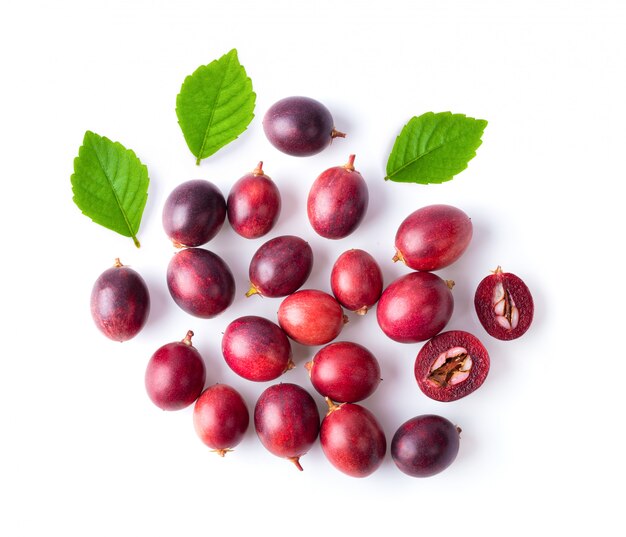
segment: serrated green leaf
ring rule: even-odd
[[[242,134],[253,119],[256,95],[252,89],[252,83],[244,68],[239,62],[236,49],[233,49],[219,59],[200,67],[191,75],[186,77],[176,100],[176,114],[186,142],[193,155],[197,157],[196,164],[213,154]]]
[[[149,181],[147,169],[132,150],[127,149],[121,144],[87,130],[78,155],[74,160],[74,172],[71,177],[73,200],[83,213],[95,222],[124,236],[131,237],[138,248],[140,246],[137,236],[143,212],[147,199],[147,192]]]
[[[424,184],[446,182],[466,168],[470,160],[476,155],[476,151],[482,142],[481,137],[487,124],[486,120],[474,119],[461,114],[453,114],[449,112],[436,113],[428,112],[418,117],[414,117],[406,124],[397,138],[387,163],[385,180],[400,182],[412,182]]]

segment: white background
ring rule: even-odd
[[[377,535],[522,535],[545,532],[623,535],[624,429],[624,344],[623,238],[626,10],[622,1],[328,2],[96,2],[57,0],[3,4],[0,37],[3,82],[0,87],[2,282],[0,401],[0,535]],[[149,402],[142,383],[145,365],[156,348],[194,329],[194,342],[206,360],[209,383],[226,382],[240,389],[252,411],[256,398],[270,383],[245,382],[229,370],[220,353],[221,332],[231,320],[246,313],[274,318],[279,299],[245,298],[248,262],[266,238],[296,232],[312,243],[316,265],[306,286],[329,290],[329,270],[338,254],[354,246],[368,250],[380,261],[387,283],[409,269],[391,262],[395,229],[415,208],[438,202],[457,205],[472,217],[475,236],[465,257],[439,274],[455,281],[456,310],[447,328],[473,331],[491,351],[492,369],[483,387],[468,398],[446,404],[429,400],[417,388],[411,368],[420,345],[398,345],[381,334],[373,314],[351,319],[339,339],[362,342],[380,358],[384,381],[365,405],[377,415],[389,440],[403,420],[435,411],[463,428],[461,451],[453,466],[434,478],[418,480],[398,472],[388,454],[382,467],[367,479],[353,479],[331,468],[318,444],[302,460],[304,472],[264,451],[251,427],[241,445],[223,460],[208,452],[192,430],[191,409],[165,414]],[[211,180],[225,192],[261,159],[282,192],[284,209],[277,227],[265,238],[247,242],[227,226],[206,246],[223,257],[235,273],[237,292],[234,306],[212,321],[193,318],[178,309],[168,295],[164,273],[173,251],[161,228],[161,207],[171,188],[194,177]],[[174,101],[185,75],[236,47],[257,92],[256,119],[239,139],[197,167],[177,125]],[[94,224],[73,205],[70,181],[72,162],[88,128],[134,149],[150,171],[149,198],[139,235],[143,247]],[[410,116],[447,110],[489,120],[478,155],[455,180],[436,187],[383,182],[385,162],[398,132]],[[306,220],[306,194],[315,177],[327,167],[343,164],[351,152],[369,185],[371,201],[367,219],[351,237],[333,242],[317,237]],[[150,286],[152,309],[148,325],[134,340],[118,345],[98,333],[89,314],[90,286],[117,257],[140,272]],[[274,100],[298,93],[324,101],[347,136],[317,156],[300,160],[275,151],[262,134],[261,117]],[[474,315],[472,300],[476,284],[498,264],[522,277],[533,292],[537,311],[532,329],[521,339],[504,343],[488,337]],[[303,365],[317,349],[293,345],[297,367],[281,378],[311,388]]]

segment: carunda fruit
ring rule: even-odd
[[[393,340],[404,343],[413,343],[427,340],[437,334],[446,326],[453,312],[454,303],[451,291],[454,282],[443,280],[436,275],[429,272],[412,272],[395,280],[383,292],[377,306],[377,320],[384,333]]]
[[[311,448],[318,436],[320,423],[319,413],[315,402],[309,393],[298,385],[287,383],[281,383],[269,387],[260,396],[255,406],[254,415],[254,421],[255,429],[260,440],[266,449],[276,456],[288,459],[295,464],[298,469],[302,470],[299,460]]]
[[[178,410],[189,406],[196,400],[203,390],[206,377],[205,365],[198,351],[192,344],[191,339],[194,334],[188,330],[186,337],[180,342],[169,343],[161,347],[153,354],[148,363],[145,375],[145,384],[148,395],[154,404],[164,410]]]
[[[511,273],[504,273],[499,265],[494,273],[484,278],[479,284],[475,294],[474,302],[476,311],[481,324],[490,335],[501,340],[511,340],[520,337],[528,330],[532,322],[534,311],[534,304],[532,296],[526,284],[517,276]]]
[[[113,267],[106,270],[98,277],[92,289],[90,304],[92,317],[97,327],[104,335],[113,340],[123,342],[135,337],[146,323],[150,309],[150,297],[145,281],[136,271],[122,264],[117,258]]]
[[[355,155],[350,155],[348,163],[343,166],[332,167],[320,174],[311,187],[307,202],[307,212],[309,220],[314,230],[323,237],[331,239],[340,239],[346,237],[356,229],[363,219],[367,210],[369,198],[367,185],[360,173],[354,167]]]
[[[328,343],[337,337],[348,320],[338,302],[330,294],[317,290],[300,290],[286,297],[280,305],[278,311],[278,320],[281,327],[292,339],[304,345],[322,345]]]
[[[372,306],[377,302],[381,295],[383,287],[383,279],[382,272],[378,264],[370,254],[360,249],[351,249],[341,254],[332,267],[331,276],[331,288],[334,295],[343,307],[360,315],[364,315],[368,310]]]
[[[441,269],[455,262],[466,250],[472,238],[473,228],[470,218],[461,210],[453,206],[437,204],[424,207],[413,212],[402,222],[397,231],[395,239],[396,254],[393,261],[403,261],[406,265],[415,270],[430,271]]]
[[[230,224],[234,231],[245,238],[251,239],[260,237],[268,233],[274,226],[279,216],[281,208],[281,199],[279,191],[275,183],[262,170],[263,163],[259,162],[258,166],[250,173],[243,176],[234,184],[228,196],[227,203],[227,213]]]
[[[361,405],[349,403],[342,403],[338,405],[327,399],[329,410],[321,425],[320,432],[320,441],[323,452],[333,466],[344,473],[353,477],[365,477],[373,473],[382,464],[386,450],[386,440],[382,428],[372,413]]]
[[[490,366],[490,360],[488,352],[479,340],[473,335],[465,331],[455,330],[439,334],[427,342],[418,353],[415,361],[414,372],[417,383],[424,394],[435,400],[445,402],[457,400],[468,395],[480,387],[486,379]]]
[[[316,154],[326,148],[335,137],[345,137],[344,133],[337,131],[334,126],[334,120],[329,110],[321,103],[311,98],[299,96],[294,96],[281,99],[269,108],[263,119],[263,128],[266,136],[272,145],[279,150],[289,155],[302,157]]]
[[[313,253],[309,244],[299,237],[288,235],[277,237],[266,242],[256,251],[251,260],[249,267],[250,288],[246,294],[248,297],[254,294],[259,294],[266,297],[281,297],[289,295],[301,287],[310,275],[313,264]]]
[[[224,384],[216,384],[205,389],[195,403],[193,413],[193,421],[195,430],[202,442],[221,456],[230,451],[241,442],[249,425],[249,413],[245,402],[240,394],[231,386]]]
[[[291,346],[288,337],[279,326],[265,318],[254,316],[245,316],[232,321],[225,330],[222,340],[222,351],[226,362],[233,371],[244,378],[253,381],[267,381],[275,379],[293,367]]]
[[[216,185],[206,180],[191,180],[181,184],[172,191],[166,200],[162,215],[162,222],[165,231],[176,247],[191,247],[203,245],[214,237],[220,230],[225,220],[226,214],[226,203],[224,197]]]
[[[203,318],[210,318],[214,317],[226,309],[234,301],[235,285],[234,278],[230,269],[222,258],[210,251],[199,248],[189,248],[176,253],[171,260],[167,269],[167,283],[170,294],[178,306],[189,314]]]
[[[305,364],[314,388],[322,395],[336,402],[357,402],[370,396],[376,389],[381,380],[379,363],[373,354],[363,346],[352,342],[337,342],[326,346],[319,350],[310,362]]]
[[[453,463],[458,453],[460,443],[459,439],[461,430],[444,417],[430,414],[417,416],[407,421],[400,426],[392,438],[391,447],[391,455],[394,462],[399,469],[406,474],[415,477],[428,477],[440,473]]]

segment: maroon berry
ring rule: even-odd
[[[268,109],[263,120],[263,128],[266,136],[272,145],[279,150],[287,154],[300,157],[313,155],[320,152],[328,146],[334,137],[344,137],[346,135],[334,129],[334,121],[330,112],[322,103],[307,97],[294,96],[285,98],[277,102]]]
[[[411,343],[425,341],[441,331],[446,326],[453,312],[454,303],[451,291],[454,281],[445,281],[430,272],[413,272],[397,279],[388,286],[382,294],[377,307],[377,320],[384,333],[393,340],[404,343]]]
[[[315,402],[309,393],[298,385],[286,383],[281,383],[269,387],[261,395],[256,404],[254,414],[254,423],[257,434],[264,447],[273,454],[279,457],[286,458],[294,463],[298,469],[302,470],[299,460],[312,446],[317,438],[319,432],[320,418]]]
[[[245,316],[237,319],[230,323],[226,329],[222,341],[222,351],[226,362],[233,371],[244,378],[253,381],[267,381],[275,379],[293,367],[291,346],[288,337],[278,325],[264,318],[256,316]]]
[[[330,294],[317,290],[300,290],[284,299],[278,309],[278,321],[283,330],[294,340],[304,345],[323,345],[330,342],[338,336],[347,320],[340,305]]]
[[[114,267],[107,269],[98,277],[92,289],[90,304],[92,317],[97,327],[106,337],[119,342],[127,341],[137,335],[146,324],[150,309],[150,297],[145,281],[135,270],[121,264],[120,260],[116,258]]]
[[[445,402],[457,400],[470,394],[482,385],[488,374],[490,365],[490,359],[487,351],[480,341],[470,333],[458,330],[440,333],[427,342],[419,352],[415,360],[414,373],[418,384],[423,393],[434,400]]]
[[[336,405],[327,399],[329,410],[321,425],[320,432],[320,441],[324,454],[334,467],[346,474],[353,477],[365,477],[373,473],[382,464],[386,451],[386,441],[382,428],[372,413],[365,408],[357,404],[343,403]]]
[[[377,302],[381,295],[383,287],[383,278],[381,270],[378,264],[370,254],[360,249],[351,249],[340,255],[333,266],[331,274],[331,284],[332,292],[343,307],[360,315],[364,315],[368,310],[372,306]]]
[[[499,265],[494,273],[484,278],[480,283],[476,291],[474,302],[476,311],[481,324],[490,335],[501,340],[510,340],[515,339],[523,335],[531,325],[534,313],[534,304],[532,296],[526,284],[517,276],[511,273],[504,273]]]
[[[281,199],[279,191],[274,182],[261,170],[264,163],[260,162],[254,171],[241,177],[233,186],[229,194],[227,202],[227,213],[230,224],[236,233],[248,239],[258,238],[268,233],[275,225],[281,210]]]
[[[440,473],[453,463],[458,453],[460,430],[447,419],[437,415],[421,415],[408,420],[398,428],[391,442],[391,455],[397,467],[403,472],[413,477],[428,477]]]
[[[367,185],[360,173],[353,166],[355,155],[350,155],[348,163],[343,166],[332,167],[323,172],[314,182],[309,193],[307,204],[307,211],[309,220],[314,230],[323,237],[331,239],[341,239],[352,233],[359,225],[363,219],[367,210],[369,198]]]
[[[174,189],[167,198],[163,209],[162,220],[165,231],[176,247],[191,247],[203,245],[213,238],[220,231],[226,216],[226,203],[224,197],[218,187],[206,180],[192,180],[181,184]]]
[[[202,442],[221,456],[230,451],[241,442],[249,424],[249,413],[245,402],[240,394],[231,386],[224,384],[216,384],[207,388],[199,397],[194,405],[193,418],[194,427]]]
[[[473,230],[471,219],[460,209],[447,205],[431,205],[417,210],[411,214],[402,222],[397,231],[395,240],[396,254],[393,261],[402,261],[411,268],[416,270],[431,271],[441,269],[455,262],[466,250],[472,237]]]
[[[192,404],[202,392],[206,377],[205,365],[199,353],[190,342],[194,332],[188,331],[185,339],[180,342],[169,343],[161,347],[153,354],[148,363],[145,375],[145,384],[149,397],[155,405],[164,410],[179,410]]]
[[[313,264],[313,253],[309,244],[299,237],[288,235],[277,237],[266,242],[259,248],[252,258],[249,268],[249,277],[251,286],[246,296],[257,294],[267,297],[281,297],[286,296],[294,292],[302,286],[308,278],[311,272]]]
[[[381,380],[379,363],[373,354],[363,346],[353,342],[337,342],[326,346],[319,350],[312,360],[305,364],[314,387],[320,394],[337,402],[357,402],[370,396],[376,389]]]
[[[170,261],[167,271],[167,283],[170,293],[176,304],[189,314],[203,318],[210,318],[214,317],[226,309],[234,301],[235,284],[233,275],[226,263],[216,254],[207,250],[198,248],[189,248],[176,253]]]

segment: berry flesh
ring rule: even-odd
[[[364,315],[380,298],[383,287],[383,279],[382,272],[378,264],[370,254],[360,249],[352,249],[341,254],[332,267],[331,276],[331,290],[338,301],[343,307],[360,315]]]
[[[263,127],[266,137],[275,148],[289,155],[302,157],[317,154],[327,147],[335,137],[344,137],[346,135],[334,129],[334,121],[330,112],[323,104],[313,99],[299,96],[285,98],[277,102],[268,109],[263,120]]]
[[[368,207],[369,197],[367,185],[360,173],[354,169],[354,155],[350,155],[348,163],[343,166],[332,167],[323,172],[314,182],[309,193],[307,204],[307,211],[309,220],[314,230],[323,237],[330,239],[341,239],[351,234],[359,225],[363,219]]]
[[[205,389],[195,403],[193,413],[193,421],[195,430],[202,442],[221,456],[223,456],[241,442],[249,425],[249,413],[245,402],[240,394],[231,386],[224,384],[216,384]]]
[[[148,363],[145,375],[145,384],[148,395],[154,404],[163,410],[179,410],[192,404],[199,396],[203,390],[206,377],[205,365],[199,353],[190,342],[194,332],[188,331],[184,340],[167,344],[161,347],[153,354]]]
[[[251,286],[246,296],[257,294],[267,297],[283,297],[291,294],[301,287],[309,277],[313,264],[313,253],[309,244],[299,237],[288,235],[277,237],[268,241],[261,246],[254,255],[249,265],[249,277]]]
[[[291,346],[288,337],[278,325],[264,318],[256,316],[246,316],[237,319],[230,323],[226,329],[222,341],[222,351],[226,362],[233,371],[243,378],[253,381],[267,381],[275,379],[293,367]]]
[[[337,405],[328,400],[329,408],[328,413],[322,422],[320,433],[320,441],[322,449],[326,457],[333,466],[342,472],[353,477],[365,477],[373,473],[382,464],[386,451],[386,440],[382,428],[372,413],[358,404],[344,403]]]
[[[281,383],[269,387],[261,395],[256,404],[254,412],[254,419],[255,429],[260,440],[266,449],[276,456],[288,459],[294,463],[298,469],[302,470],[299,460],[312,446],[317,438],[319,432],[320,420],[319,413],[315,402],[309,393],[298,385],[286,383]]]
[[[454,306],[454,301],[450,290],[454,282],[447,282],[429,272],[413,272],[397,279],[388,286],[382,294],[377,307],[377,320],[384,333],[393,340],[403,343],[413,343],[427,340],[441,331],[447,324],[452,314]]]
[[[376,389],[381,380],[379,363],[373,354],[363,346],[353,342],[337,342],[326,346],[319,350],[312,360],[305,365],[308,370],[311,381],[315,389],[322,395],[336,402],[357,402],[370,396]]]
[[[275,225],[281,210],[281,199],[279,191],[275,183],[262,170],[262,161],[254,171],[240,178],[233,186],[229,194],[227,202],[227,213],[230,224],[236,233],[248,239],[258,238],[268,233]]]
[[[145,282],[141,276],[134,270],[121,264],[120,260],[116,258],[114,267],[108,269],[99,276],[92,289],[90,304],[92,317],[98,329],[108,338],[120,342],[126,341],[137,335],[147,322],[150,309],[150,296]]]
[[[501,340],[510,340],[515,339],[523,335],[531,325],[534,313],[534,303],[530,291],[524,282],[517,276],[511,273],[504,273],[499,266],[493,274],[484,278],[480,283],[476,291],[474,301],[475,307],[479,320],[484,328],[491,336]]]
[[[189,314],[202,318],[210,318],[214,317],[226,309],[234,301],[235,284],[233,275],[226,263],[217,255],[207,250],[199,248],[189,248],[176,253],[170,261],[167,271],[167,283],[170,294],[178,306]]]
[[[287,335],[295,341],[304,345],[323,345],[330,342],[338,336],[347,320],[339,303],[330,295],[324,292],[316,290],[300,290],[284,299],[278,309],[278,322]]]
[[[167,198],[163,209],[162,218],[164,230],[176,247],[191,247],[203,245],[213,238],[220,231],[226,216],[226,203],[224,197],[218,187],[206,180],[192,180],[181,184],[174,189]]]
[[[461,210],[449,205],[431,205],[417,210],[411,214],[402,222],[397,231],[395,240],[396,254],[393,261],[403,261],[406,265],[415,270],[430,271],[441,269],[453,263],[465,252],[472,238],[473,228],[470,218]]]
[[[415,360],[414,373],[418,384],[423,393],[432,399],[439,401],[446,402],[457,400],[468,395],[480,387],[486,379],[490,366],[490,360],[487,350],[477,338],[468,332],[457,330],[440,333],[427,342],[419,352]]]
[[[460,430],[447,419],[437,415],[422,415],[412,418],[401,425],[394,435],[391,444],[391,456],[397,467],[404,473],[413,477],[428,477],[440,473],[453,463],[458,453]]]

